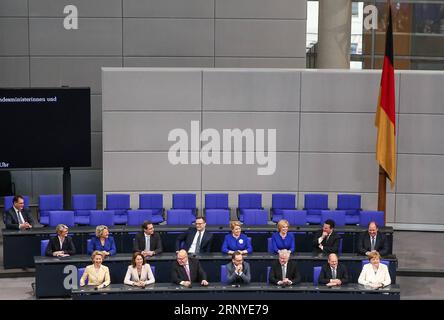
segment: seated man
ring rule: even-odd
[[[320,273],[318,282],[323,285],[332,286],[339,286],[345,284],[349,281],[349,277],[347,269],[344,264],[339,264],[338,260],[338,256],[334,253],[330,253],[328,257],[328,263],[323,266]]]
[[[296,284],[301,282],[301,276],[298,269],[296,261],[292,260],[289,260],[290,254],[289,250],[284,249],[279,251],[279,259],[274,261],[271,268],[269,280],[271,284],[274,284],[282,286]]]
[[[145,221],[142,225],[142,232],[137,234],[134,241],[133,252],[140,252],[145,258],[162,253],[163,250],[161,238],[159,233],[154,232],[154,228],[153,224],[149,221]]]
[[[239,251],[237,251],[232,254],[232,261],[226,265],[227,275],[227,284],[249,284],[251,280],[250,267],[248,263],[243,260],[243,254]]]
[[[339,250],[340,236],[334,232],[335,223],[333,220],[329,219],[324,222],[323,228],[321,231],[317,232],[314,238],[313,247],[313,253],[318,254],[323,254],[338,253]]]
[[[5,223],[6,229],[17,230],[25,230],[33,228],[33,220],[30,213],[29,209],[24,208],[24,197],[18,195],[13,198],[13,206],[9,210],[5,212],[5,217],[4,221]]]
[[[195,226],[189,228],[187,232],[182,234],[177,237],[176,242],[176,251],[181,250],[180,245],[183,240],[184,242],[184,249],[189,253],[194,254],[198,254],[204,252],[210,252],[213,236],[212,234],[205,230],[206,226],[206,220],[202,217],[198,217],[195,221]]]
[[[378,227],[375,221],[371,221],[368,226],[368,230],[361,234],[358,243],[358,250],[359,254],[369,256],[370,253],[377,252],[382,256],[388,255],[389,251],[389,245],[386,236],[378,231]]]
[[[171,274],[171,278],[173,283],[181,285],[187,287],[191,287],[193,282],[197,282],[204,286],[208,285],[207,277],[205,272],[197,259],[189,258],[187,251],[182,249],[177,254],[177,259],[173,263]]]

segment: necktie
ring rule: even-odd
[[[195,252],[196,254],[199,253],[200,249],[201,239],[201,231],[199,231],[198,238],[197,237]]]
[[[188,281],[191,281],[190,270],[189,271],[189,266],[188,264],[184,266],[188,279]]]
[[[336,279],[336,275],[337,277],[336,272],[336,268],[332,268],[332,279]]]
[[[146,240],[145,251],[150,251],[150,236],[146,236]]]
[[[286,265],[282,265],[282,279],[285,279],[286,277]]]
[[[19,224],[24,224],[24,220],[22,216],[20,211],[17,211],[18,220]]]
[[[375,236],[371,237],[371,251],[375,250],[375,237],[373,237]]]

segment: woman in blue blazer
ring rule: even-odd
[[[96,236],[92,238],[88,245],[88,254],[92,254],[95,250],[102,252],[106,256],[111,256],[116,254],[116,248],[114,239],[111,235],[110,237],[108,227],[103,225],[96,226]]]
[[[286,220],[280,220],[277,225],[278,229],[278,232],[274,233],[272,236],[272,242],[271,240],[272,247],[272,251],[277,254],[280,250],[285,249],[289,250],[292,254],[295,250],[295,241],[294,236],[290,233],[288,233],[289,226],[289,222]]]
[[[231,221],[230,227],[233,233],[226,235],[222,246],[222,252],[230,255],[234,253],[235,251],[239,251],[243,254],[252,253],[252,247],[250,241],[246,235],[241,233],[241,225],[239,221]]]

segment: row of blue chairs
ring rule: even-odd
[[[139,207],[136,211],[130,208],[130,194],[107,194],[106,199],[106,205],[105,210],[97,210],[97,202],[96,195],[72,195],[72,211],[63,211],[63,200],[62,195],[39,195],[39,220],[41,224],[54,226],[62,219],[65,224],[93,225],[104,224],[109,226],[117,224],[137,225],[147,219],[155,223],[162,223],[165,218],[165,213],[162,194],[139,194]],[[272,194],[271,221],[276,222],[282,219],[288,220],[291,225],[320,224],[327,219],[333,219],[338,226],[347,225],[366,225],[370,214],[379,225],[384,225],[383,213],[378,211],[362,211],[361,206],[361,195],[338,194],[336,210],[330,210],[328,206],[328,194],[304,194],[304,207],[301,211],[296,208],[296,194]],[[269,221],[268,211],[262,207],[262,193],[240,193],[238,197],[237,217],[247,225],[266,225]],[[196,194],[173,194],[173,204],[171,209],[167,211],[167,224],[176,225],[190,225],[199,213],[196,203]],[[228,225],[231,218],[231,212],[227,193],[221,194],[205,194],[205,208],[203,213],[209,225]],[[5,209],[8,210],[12,205],[12,197],[5,197]],[[29,205],[29,197],[25,196],[25,207]],[[74,222],[71,218],[73,212]]]

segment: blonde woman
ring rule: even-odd
[[[107,286],[111,283],[110,278],[109,268],[103,265],[102,264],[104,257],[100,251],[97,250],[92,253],[91,259],[93,264],[86,267],[84,272],[80,280],[80,286],[85,286],[86,279],[88,282],[88,286],[94,286],[99,289],[103,288]]]
[[[115,242],[113,237],[109,235],[109,231],[107,226],[103,225],[96,226],[96,236],[92,238],[88,246],[88,251],[87,249],[88,254],[92,254],[93,251],[97,250],[102,252],[104,256],[112,256],[116,254],[116,247]]]
[[[295,250],[295,240],[293,234],[289,233],[288,232],[289,226],[289,222],[286,220],[280,220],[277,225],[278,228],[278,232],[274,233],[272,236],[272,251],[276,254],[280,252],[278,251],[285,249],[291,252],[292,254]]]
[[[150,284],[155,283],[155,279],[149,264],[145,262],[145,258],[141,252],[134,252],[132,259],[132,264],[128,267],[126,275],[124,280],[124,284],[133,286],[144,287]]]

